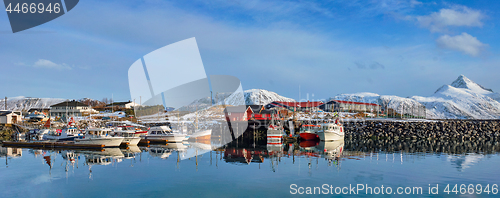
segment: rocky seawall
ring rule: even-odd
[[[500,120],[443,120],[439,121],[353,121],[344,123],[346,138],[390,139],[407,139],[452,140],[500,140]]]

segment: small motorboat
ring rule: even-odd
[[[148,131],[146,135],[142,135],[141,138],[147,140],[156,141],[177,142],[181,142],[185,140],[187,134],[183,134],[178,132],[174,132],[167,126],[157,126],[155,127],[151,127],[149,131]]]

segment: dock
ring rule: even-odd
[[[106,146],[102,145],[81,144],[75,144],[71,142],[21,142],[5,141],[7,142],[2,142],[3,146],[15,147],[32,148],[52,148],[50,149],[59,148],[63,148],[82,149],[102,149]]]

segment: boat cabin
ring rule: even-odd
[[[333,123],[329,123],[327,124],[323,124],[322,126],[322,130],[325,131],[340,131],[342,132],[340,128],[341,128],[341,126]]]
[[[135,131],[131,130],[122,131],[118,130],[120,131],[114,131],[116,137],[135,137]]]
[[[96,128],[92,129],[87,129],[86,134],[86,135],[95,136],[109,136],[109,134],[111,131],[110,129]]]
[[[171,134],[172,132],[172,130],[167,126],[160,126],[156,127],[151,127],[149,131],[148,130],[148,135],[164,135]]]

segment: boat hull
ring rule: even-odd
[[[317,134],[320,140],[323,141],[331,141],[342,140],[344,139],[344,135],[343,133],[335,132],[318,132]]]
[[[281,144],[282,140],[282,134],[283,134],[281,130],[277,129],[268,129],[267,132],[267,144]]]
[[[122,142],[121,145],[136,146],[137,146],[141,139],[140,137],[125,137]]]
[[[184,135],[177,135],[163,136],[151,135],[142,136],[144,137],[142,138],[146,140],[157,141],[175,142],[180,142],[184,141],[185,137]]]
[[[302,139],[307,140],[315,140],[319,139],[318,135],[315,133],[311,133],[303,132],[305,133],[301,133],[299,134]]]
[[[104,145],[104,147],[119,147],[122,142],[124,138],[122,137],[107,137],[103,138],[91,138],[75,139],[75,144],[80,144],[99,145]]]

